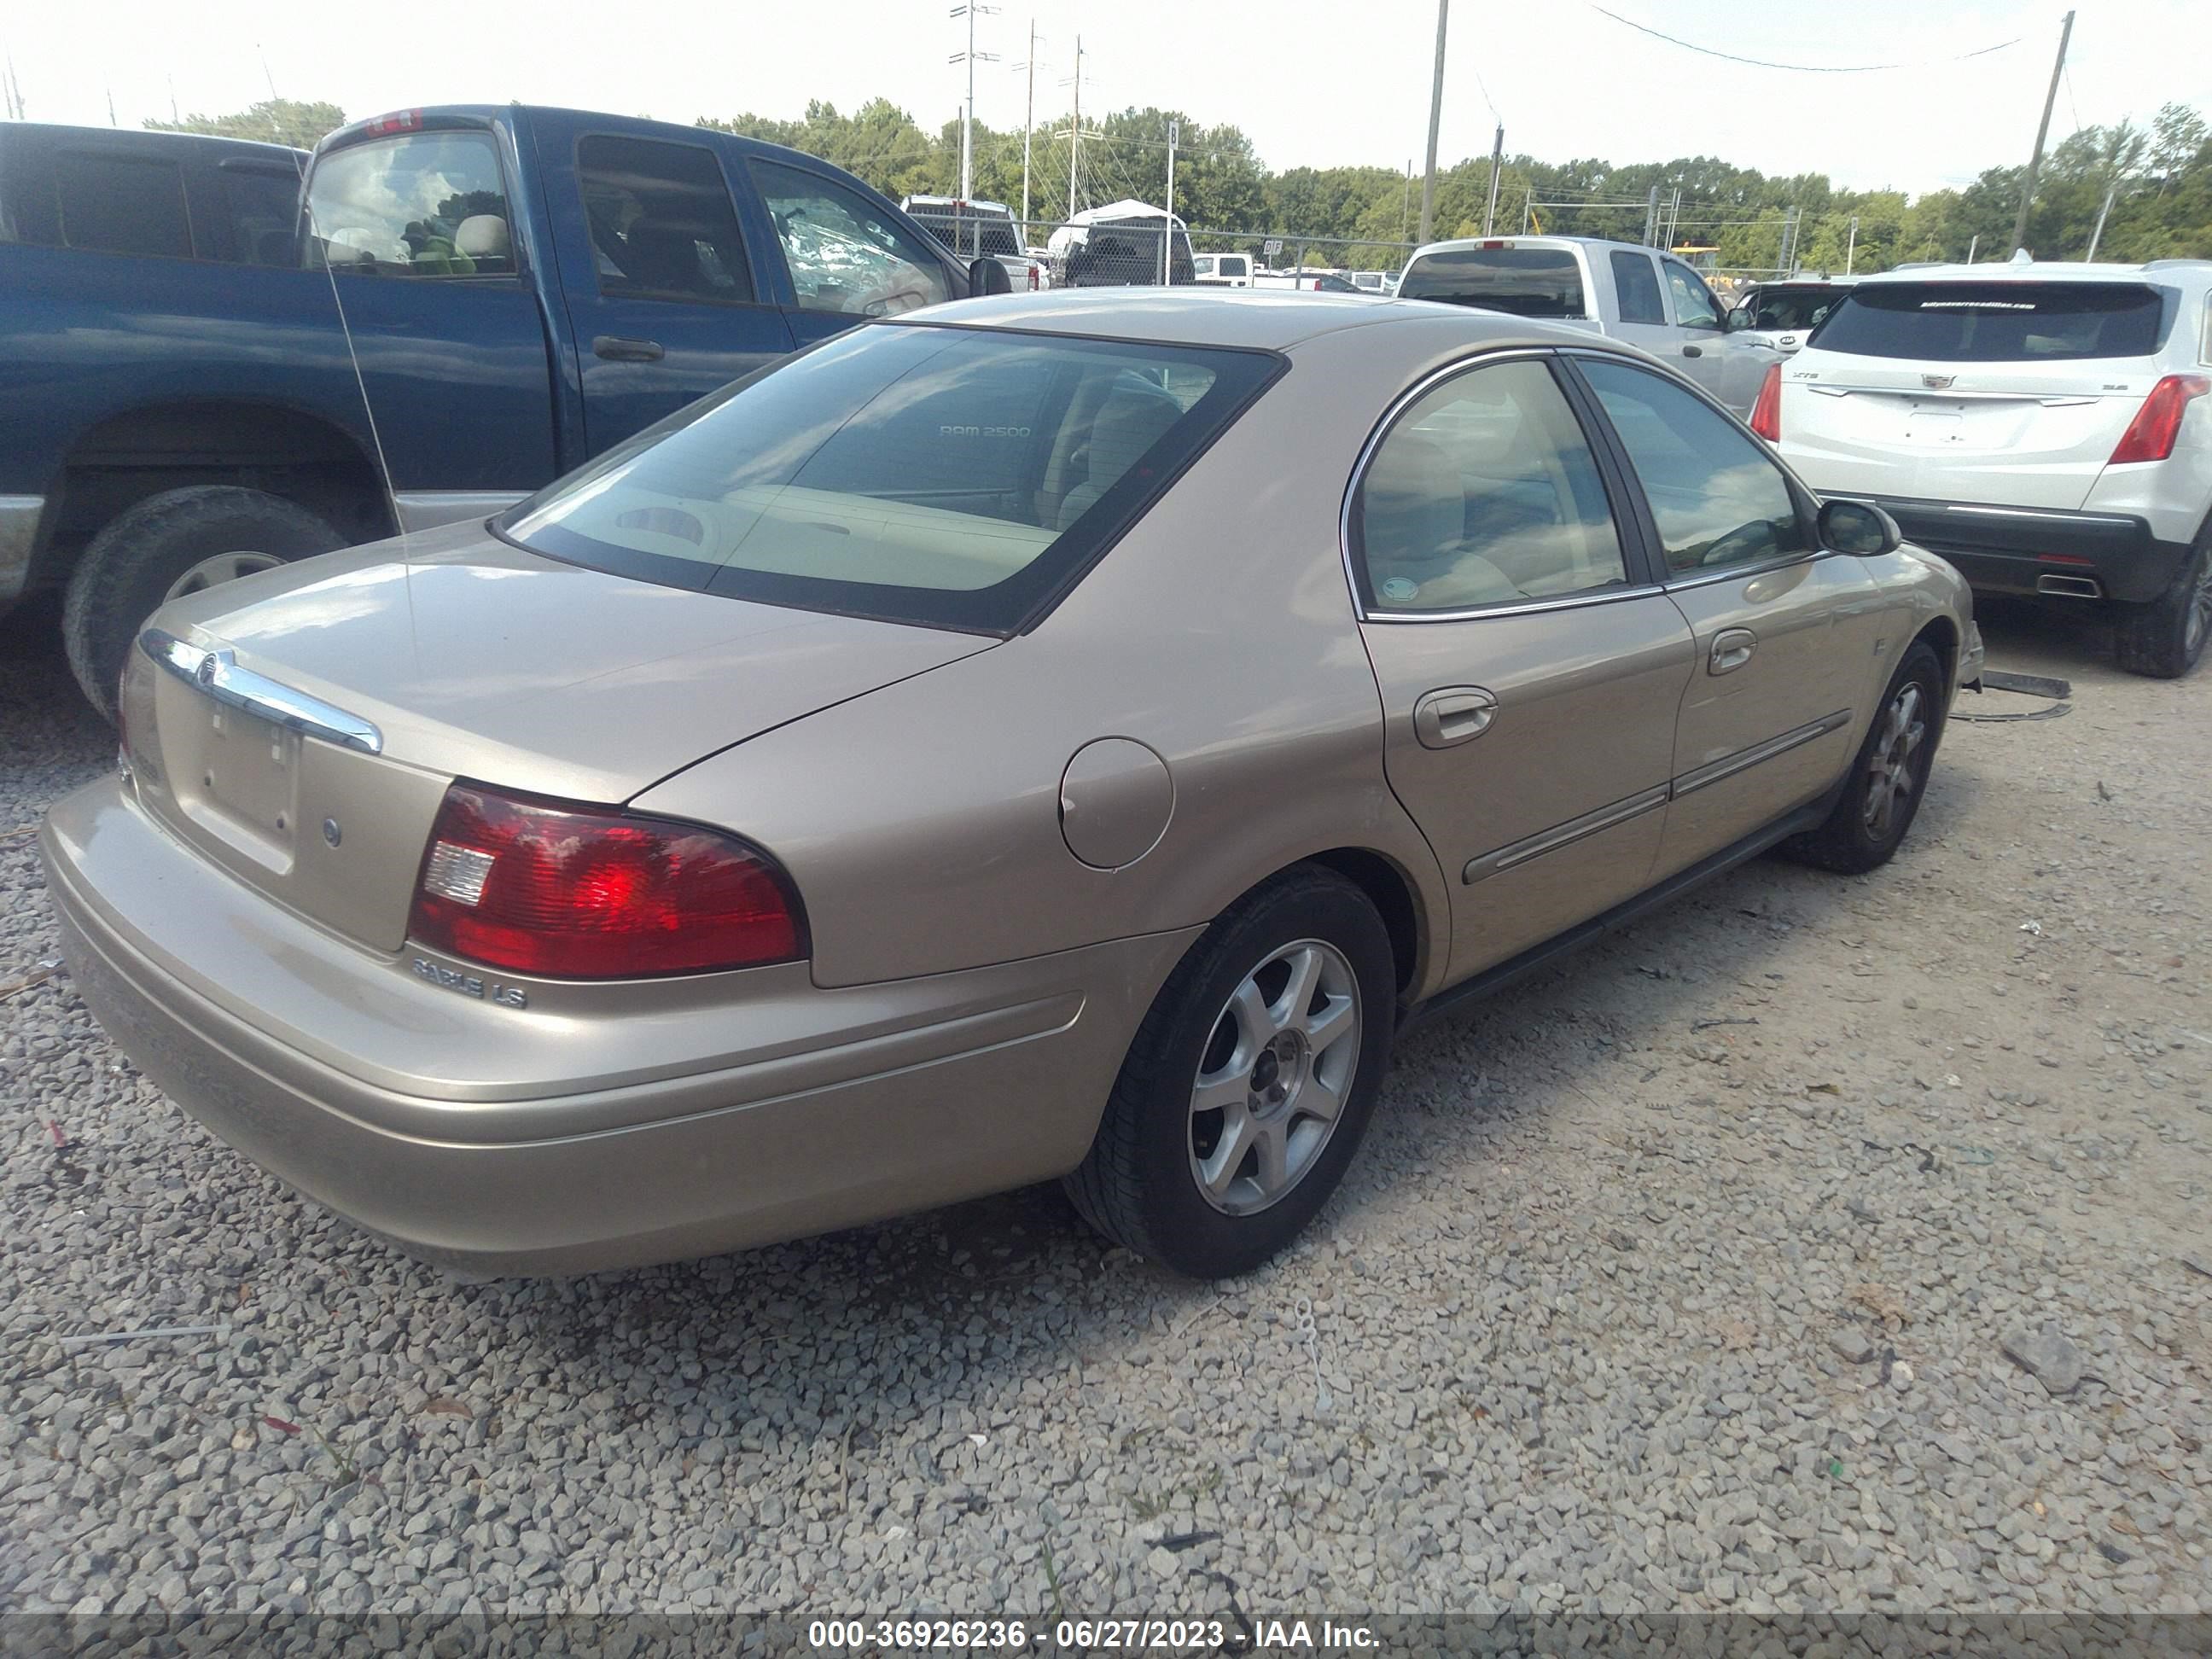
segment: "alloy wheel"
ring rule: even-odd
[[[263,553],[238,551],[222,554],[202,559],[186,569],[170,585],[163,597],[163,603],[275,567],[286,562],[278,556]]]
[[[1887,839],[1899,815],[1918,785],[1914,765],[1927,734],[1923,690],[1918,683],[1908,680],[1887,707],[1868,766],[1863,814],[1867,831],[1878,842]]]
[[[1200,1192],[1212,1207],[1229,1215],[1253,1214],[1282,1200],[1313,1169],[1336,1129],[1350,1095],[1360,1054],[1362,1011],[1358,979],[1343,952],[1322,940],[1304,939],[1275,951],[1240,979],[1213,1024],[1193,1085],[1189,1116],[1189,1164]]]

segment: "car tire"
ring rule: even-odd
[[[111,521],[88,544],[69,582],[63,615],[63,638],[70,666],[88,701],[112,722],[118,685],[131,644],[149,616],[169,599],[249,571],[330,550],[345,539],[320,517],[292,502],[261,491],[234,486],[198,486],[163,492],[139,501]]]
[[[1842,873],[1863,873],[1887,863],[1903,842],[1923,798],[1944,723],[1946,678],[1941,658],[1925,641],[1913,642],[1887,686],[1850,768],[1844,790],[1829,817],[1818,828],[1784,842],[1781,850],[1801,862]]]
[[[2212,525],[2201,535],[2171,587],[2156,600],[2116,606],[2116,642],[2118,664],[2126,672],[2150,678],[2177,678],[2187,674],[2201,658],[2212,629]]]
[[[1232,1276],[1258,1267],[1297,1237],[1327,1200],[1354,1155],[1379,1091],[1396,1023],[1396,984],[1391,938],[1371,902],[1352,883],[1316,866],[1298,866],[1253,890],[1224,912],[1191,948],[1157,995],[1129,1048],[1088,1156],[1064,1183],[1077,1208],[1098,1231],[1139,1255],[1196,1279]],[[1310,975],[1301,1008],[1290,976]]]

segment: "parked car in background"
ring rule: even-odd
[[[1376,294],[1389,293],[1389,273],[1378,270],[1356,270],[1348,273],[1348,276],[1353,286],[1363,292]]]
[[[995,260],[967,268],[857,178],[800,153],[699,128],[562,110],[476,106],[410,110],[355,124],[324,139],[306,170],[304,234],[285,228],[301,190],[292,152],[198,138],[0,125],[8,217],[0,250],[0,605],[36,591],[65,587],[64,641],[86,695],[109,713],[126,651],[145,617],[167,598],[278,562],[389,533],[483,518],[730,380],[860,321],[1006,285]]]
[[[1795,354],[1809,333],[1859,278],[1856,276],[1795,277],[1750,285],[1730,312],[1730,327],[1755,331],[1765,336],[1784,356]]]
[[[1109,1237],[1187,1274],[1245,1272],[1299,1234],[1353,1158],[1399,1030],[1552,962],[1562,950],[1773,845],[1844,872],[1880,866],[1910,830],[1956,688],[1979,671],[1966,585],[1860,502],[1821,505],[1709,397],[1637,350],[1543,321],[1395,301],[1093,292],[1001,297],[872,324],[728,389],[498,519],[268,571],[164,606],[128,658],[125,766],[57,804],[40,843],[76,989],[145,1073],[227,1140],[301,1190],[411,1249],[481,1272],[569,1272],[661,1261],[818,1231],[1057,1176]]]
[[[1979,589],[2096,603],[2111,611],[2122,666],[2150,677],[2178,677],[2200,660],[2212,623],[2212,260],[2161,260],[2142,264],[2013,264],[1942,267],[1869,276],[1850,289],[1793,360],[1773,372],[1753,424],[1821,493],[1878,502],[1917,541],[1952,560]]]
[[[995,259],[1007,270],[1012,291],[1035,291],[1049,286],[1049,261],[1026,250],[1010,208],[1004,204],[941,197],[909,195],[902,199],[900,208],[964,263],[983,256]]]
[[[1249,254],[1233,253],[1194,253],[1193,257],[1194,280],[1200,285],[1247,288],[1252,285],[1254,262]]]
[[[1405,268],[1397,295],[1570,322],[1642,347],[1680,368],[1739,416],[1749,413],[1767,368],[1779,358],[1776,348],[1756,337],[1731,332],[1729,319],[1701,277],[1680,258],[1642,245],[1562,236],[1464,239],[1431,244],[1417,250]]]
[[[1132,198],[1076,213],[1052,234],[1048,245],[1054,259],[1054,284],[1079,287],[1161,284],[1164,254],[1166,283],[1179,285],[1194,282],[1194,258],[1188,231],[1182,219]]]

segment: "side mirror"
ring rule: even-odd
[[[1818,527],[1822,545],[1836,551],[1866,557],[1881,556],[1896,551],[1902,543],[1901,531],[1893,518],[1885,510],[1867,502],[1839,498],[1823,501],[1818,514]]]
[[[969,267],[970,296],[1011,294],[1012,290],[1011,276],[1004,266],[996,258],[986,257],[975,259]]]
[[[1729,332],[1744,331],[1753,325],[1753,307],[1744,304],[1728,313],[1725,321],[1726,331]]]

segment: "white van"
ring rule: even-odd
[[[1198,284],[1243,288],[1252,286],[1253,265],[1251,256],[1243,253],[1197,253],[1193,256],[1194,279]]]

